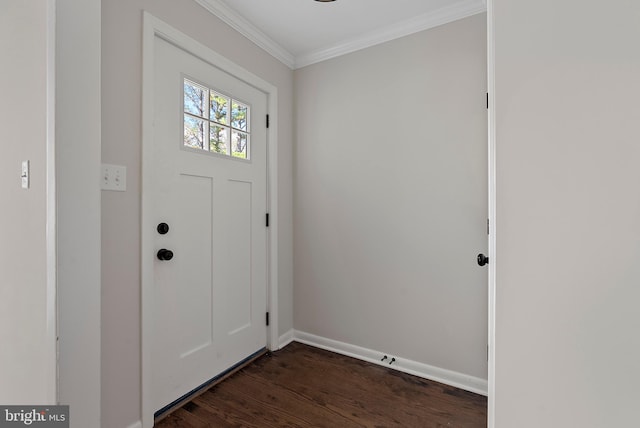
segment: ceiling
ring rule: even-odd
[[[311,0],[194,0],[291,68],[298,68],[344,54],[463,18],[486,10],[486,0],[339,0],[324,3]]]

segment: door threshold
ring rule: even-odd
[[[167,417],[168,415],[182,407],[232,375],[247,366],[251,364],[256,360],[261,357],[268,354],[270,352],[265,348],[263,348],[211,379],[159,410],[154,415],[154,424]]]

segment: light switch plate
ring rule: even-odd
[[[23,189],[29,189],[30,181],[30,171],[29,164],[30,164],[29,160],[24,160],[26,161],[22,161],[21,174],[21,185]]]
[[[126,191],[126,167],[124,166],[107,164],[102,164],[101,185],[102,190],[119,191]]]

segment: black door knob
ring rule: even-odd
[[[169,230],[169,226],[167,223],[161,222],[163,223],[158,224],[157,229],[158,233],[162,235],[167,234]]]
[[[167,249],[160,249],[157,253],[157,258],[162,261],[168,261],[172,259],[174,255],[172,251]]]
[[[484,266],[489,263],[489,259],[488,257],[481,253],[482,254],[478,254],[477,258],[477,262],[479,266]]]

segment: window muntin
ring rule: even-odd
[[[185,78],[183,90],[183,119],[184,129],[183,146],[188,148],[201,150],[241,159],[250,159],[250,107],[242,102]]]

